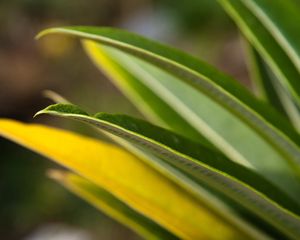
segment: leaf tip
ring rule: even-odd
[[[47,107],[37,112],[34,116],[35,117],[42,114],[48,114],[61,116],[62,115],[78,114],[81,115],[89,116],[90,115],[86,112],[82,110],[77,106],[76,105],[59,103],[58,104],[54,104]]]
[[[37,40],[41,39],[43,37],[52,31],[50,30],[52,29],[46,29],[39,32],[39,33],[35,35],[34,39]]]
[[[48,28],[41,31],[35,36],[35,39],[38,40],[47,35],[53,33],[61,33],[63,32],[63,28],[61,27],[55,27],[51,28]]]
[[[53,104],[55,105],[51,105],[41,110],[34,114],[33,118],[35,118],[40,115],[45,114],[49,114],[53,113],[53,114],[56,112],[52,111],[51,111],[54,106],[59,105],[61,104]]]
[[[43,109],[34,114],[33,118],[36,118],[38,116],[46,113],[45,110],[46,109]]]

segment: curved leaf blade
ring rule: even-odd
[[[89,48],[91,57],[96,57],[100,55],[104,57],[108,55],[113,58],[126,68],[130,72],[137,77],[136,79],[151,88],[161,99],[165,101],[188,122],[196,129],[209,139],[223,152],[231,159],[248,167],[253,168],[262,174],[275,184],[279,186],[297,200],[299,197],[299,182],[294,171],[278,152],[273,148],[250,128],[241,121],[208,98],[204,95],[165,72],[138,59],[129,56],[116,50],[106,47],[99,47],[97,43],[89,42],[84,44]],[[106,68],[106,65],[102,67]]]
[[[249,210],[254,212],[263,219],[292,237],[296,238],[300,236],[300,231],[298,232],[300,225],[300,218],[292,213],[295,212],[300,213],[299,205],[258,175],[245,168],[233,163],[219,154],[199,145],[189,141],[176,134],[150,124],[144,121],[121,115],[97,114],[93,117],[73,113],[72,106],[75,112],[79,111],[77,106],[68,105],[69,110],[64,112],[65,106],[60,104],[50,106],[37,114],[45,113],[83,121],[98,127],[103,130],[123,138],[152,153],[160,157],[167,162],[201,182],[203,182],[209,186],[231,198]],[[293,211],[290,212],[277,205],[279,203]],[[259,193],[258,191],[264,191]],[[277,204],[273,201],[277,201]]]
[[[61,184],[66,188],[98,209],[104,212],[108,215],[130,228],[137,233],[142,236],[146,239],[156,240],[167,239],[178,239],[178,238],[149,219],[137,212],[125,203],[121,201],[113,195],[104,189],[93,183],[75,174],[69,172],[65,172],[57,170],[52,170],[49,174],[50,177],[55,180]]]
[[[202,200],[194,197],[187,191],[178,185],[164,174],[154,169],[144,162],[125,151],[112,145],[101,142],[97,140],[60,130],[35,124],[23,124],[17,121],[2,119],[0,122],[0,135],[24,146],[53,160],[81,176],[105,189],[137,211],[145,215],[161,225],[179,237],[186,239],[199,239],[203,238],[214,239],[219,239],[220,236],[225,239],[239,238],[248,239],[264,238],[262,234],[249,227],[243,225],[242,221],[235,219],[234,214],[225,208],[222,203],[218,204],[209,193],[203,192]],[[209,228],[214,225],[214,232]]]
[[[299,24],[300,20],[299,13],[299,4],[297,4],[295,0],[276,1],[264,0],[255,0],[249,1],[243,0],[243,2],[253,13],[262,23],[265,27],[272,35],[280,45],[282,48],[289,56],[300,73],[300,43]]]
[[[203,136],[199,133],[182,117],[175,111],[162,99],[132,74],[119,64],[107,55],[104,54],[100,51],[94,51],[94,56],[90,57],[96,66],[102,65],[106,67],[101,69],[104,73],[110,77],[117,87],[121,89],[123,93],[127,96],[146,117],[150,119],[154,122],[158,124],[182,134],[187,137],[196,141],[211,145]],[[83,42],[86,51],[93,51],[89,48],[94,47],[84,42]]]
[[[300,105],[300,84],[299,80],[300,76],[300,72],[299,71],[286,53],[274,38],[271,31],[268,31],[263,24],[252,11],[251,12],[247,5],[254,1],[247,1],[247,3],[242,0],[219,0],[225,9],[234,20],[246,37],[251,43],[266,60],[270,67],[273,71],[281,83],[292,96],[295,101]],[[271,9],[274,4],[273,1],[270,5]]]
[[[261,96],[273,106],[276,106],[277,109],[288,116],[291,122],[298,131],[300,131],[300,112],[297,106],[290,95],[286,91],[276,77],[272,74],[259,54],[252,46],[249,46],[248,54],[250,55],[250,67],[250,73],[253,73],[252,79],[253,79]]]
[[[248,58],[248,64],[249,72],[251,76],[251,79],[254,84],[255,91],[260,99],[262,99],[267,102],[274,107],[280,112],[286,115],[286,114],[285,110],[277,93],[266,67],[265,68],[265,63],[256,50],[250,43],[245,43],[246,47],[246,51]]]
[[[171,73],[203,93],[245,122],[273,146],[274,150],[279,152],[293,165],[293,169],[299,169],[300,163],[300,152],[299,148],[300,140],[299,134],[295,131],[291,125],[272,109],[264,105],[245,89],[240,85],[229,77],[217,71],[212,67],[196,59],[178,51],[141,37],[124,31],[107,28],[81,27],[68,27],[64,28],[55,28],[44,31],[38,36],[42,36],[51,33],[60,33],[72,35],[82,38],[97,41],[103,44],[108,45],[143,59]]]

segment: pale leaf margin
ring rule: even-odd
[[[57,105],[52,105],[36,114],[47,114],[79,120],[88,123],[112,134],[116,135],[152,152],[157,154],[165,160],[174,165],[179,169],[191,175],[198,180],[202,181],[209,186],[221,192],[254,213],[283,232],[291,237],[296,238],[300,236],[300,218],[292,212],[284,208],[266,196],[268,192],[261,193],[254,188],[236,179],[227,172],[222,172],[218,169],[203,163],[203,159],[198,159],[199,161],[191,157],[181,153],[163,144],[166,143],[157,142],[158,138],[154,139],[141,135],[137,132],[124,128],[124,124],[121,126],[114,122],[110,122],[108,117],[101,119],[99,114],[94,117],[86,115],[75,114],[83,110],[73,105],[67,105],[59,104]],[[127,123],[134,126],[133,129],[139,129],[138,122],[134,122],[132,118]],[[294,211],[299,211],[299,206],[298,204],[293,206]],[[276,191],[273,195],[273,198],[276,197]],[[163,134],[162,130],[157,134]],[[279,190],[277,194],[283,194]],[[153,133],[154,128],[150,129]],[[179,142],[179,136],[176,136]],[[247,171],[251,170],[241,169]]]
[[[294,64],[284,50],[274,38],[271,31],[264,26],[262,21],[260,21],[252,10],[248,5],[251,1],[235,0],[218,0],[224,8],[233,19],[239,27],[245,36],[253,45],[257,50],[264,58],[278,79],[285,88],[293,98],[298,105],[300,104],[300,85],[299,80],[300,74],[299,70]],[[268,7],[272,9],[272,5],[277,1],[273,1]]]
[[[45,156],[66,167],[77,174],[98,185],[110,192],[119,199],[127,204],[137,211],[142,213],[175,234],[180,238],[189,239],[199,239],[207,237],[218,240],[220,235],[227,239],[237,238],[254,239],[267,239],[265,235],[244,222],[239,218],[223,204],[212,197],[204,189],[202,196],[197,198],[176,182],[174,177],[172,178],[164,172],[158,171],[134,156],[123,150],[112,145],[101,142],[97,140],[57,129],[35,124],[25,124],[12,120],[0,119],[0,135]],[[215,227],[215,232],[210,230],[211,225]]]
[[[294,169],[299,169],[300,165],[300,151],[299,147],[300,141],[300,136],[290,124],[275,111],[259,101],[245,89],[231,78],[219,72],[210,66],[196,59],[178,51],[128,32],[107,28],[85,27],[67,27],[63,28],[54,28],[43,31],[37,36],[40,37],[52,33],[58,33],[76,36],[83,39],[93,40],[109,46],[117,48],[123,51],[141,58],[173,74],[202,92],[240,118],[244,121],[258,133],[274,146],[274,150],[278,151],[288,160]]]
[[[300,18],[299,15],[299,4],[297,4],[295,0],[276,1],[264,0],[251,0],[253,1],[242,0],[243,2],[253,13],[262,23],[265,27],[271,33],[278,43],[282,48],[289,56],[291,60],[294,64],[300,73],[300,51],[299,42],[300,44],[299,25]]]

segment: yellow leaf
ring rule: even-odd
[[[57,170],[52,170],[48,172],[49,177],[55,180],[61,184],[66,188],[89,203],[125,225],[126,225],[142,236],[146,239],[157,240],[165,239],[172,240],[179,240],[176,236],[167,231],[149,219],[135,211],[127,205],[102,188],[73,173]]]
[[[24,124],[16,121],[3,119],[5,120],[0,120],[0,135],[12,140],[49,158],[66,167],[108,191],[137,211],[142,213],[183,239],[249,239],[249,235],[243,232],[238,230],[228,222],[209,209],[197,199],[184,189],[159,172],[131,154],[115,146],[90,138],[71,133],[66,131],[34,124]]]

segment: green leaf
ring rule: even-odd
[[[65,111],[66,106],[61,104],[57,104],[48,107],[37,114],[45,113],[83,121],[98,127],[103,130],[123,138],[143,149],[143,151],[148,151],[190,176],[197,180],[222,193],[256,214],[291,237],[300,236],[300,232],[296,230],[300,225],[300,218],[291,212],[299,213],[300,209],[298,204],[285,195],[285,194],[261,177],[253,172],[228,160],[220,154],[182,137],[167,130],[155,126],[144,121],[121,115],[112,115],[103,113],[97,114],[93,117],[74,113],[80,110],[75,105],[69,105],[68,111]],[[287,209],[281,208],[278,204],[285,207]],[[287,211],[288,208],[292,212]]]
[[[277,7],[276,13],[279,7],[284,15],[291,15],[290,18],[294,15],[293,11],[289,13],[290,8],[286,8],[277,1],[273,1],[266,5],[264,0],[255,1],[233,0],[219,0],[220,2],[231,16],[249,41],[264,58],[281,83],[281,85],[285,87],[288,92],[290,92],[297,104],[300,105],[300,83],[299,79],[300,77],[299,64],[295,65],[289,57],[287,48],[283,48],[274,37],[280,30],[271,28],[269,19],[267,25],[263,12],[272,12]],[[285,17],[278,19],[273,23],[275,24],[281,22],[285,25]],[[257,8],[257,3],[261,4],[264,2],[265,8]],[[287,5],[285,0],[283,5]],[[295,26],[296,22],[290,26]]]
[[[94,53],[92,59],[96,66],[102,65],[107,67],[101,69],[110,77],[110,78],[137,107],[148,119],[150,119],[157,124],[173,130],[176,132],[180,133],[187,137],[199,142],[211,145],[202,135],[198,132],[181,116],[171,107],[148,87],[123,67],[107,55],[103,54],[99,51]],[[89,51],[90,45],[88,44],[84,44],[86,51]]]
[[[268,0],[253,0],[251,1],[243,0],[243,2],[260,21],[276,40],[278,43],[287,54],[300,73],[300,41],[299,24],[300,20],[299,11],[299,3],[295,0],[276,1]]]
[[[282,88],[281,84],[274,79],[274,86],[277,91],[279,97],[290,119],[296,130],[297,129],[299,133],[300,131],[300,108],[295,102],[289,93],[283,88]]]
[[[168,174],[164,171],[160,171],[119,147],[66,131],[35,124],[25,124],[12,120],[0,119],[0,135],[24,146],[51,159],[109,192],[134,209],[170,231],[181,239],[217,239],[221,237],[225,239],[266,239],[265,235],[247,224],[220,201],[204,189],[197,188],[199,194],[197,198],[175,178],[175,174],[185,181],[185,176],[175,172]],[[214,231],[211,231],[211,226],[214,226]]]
[[[259,94],[264,100],[269,102],[271,105],[276,107],[280,111],[288,116],[291,122],[298,131],[300,131],[300,114],[299,110],[294,102],[292,98],[282,86],[276,77],[271,73],[266,64],[263,60],[259,54],[253,47],[249,45],[248,50],[250,70],[249,72],[252,73],[252,78],[256,85],[257,90]]]
[[[285,109],[284,108],[278,95],[276,90],[273,85],[273,81],[270,76],[263,60],[258,53],[255,48],[248,43],[245,43],[246,47],[246,51],[248,59],[248,64],[249,72],[251,76],[251,79],[254,84],[255,91],[258,96],[262,99],[267,102],[274,107],[279,111],[285,115],[286,115]]]
[[[135,75],[139,80],[150,88],[162,99],[166,101],[176,111],[180,114],[195,128],[210,140],[222,151],[230,158],[248,167],[255,169],[265,176],[271,181],[279,186],[291,195],[294,199],[298,199],[299,195],[299,182],[296,178],[294,171],[278,152],[267,143],[250,128],[241,121],[224,109],[196,90],[169,74],[154,66],[133,57],[124,54],[117,50],[106,47],[102,47],[99,49],[97,44],[91,42],[87,43],[91,48],[90,51],[93,56],[100,55],[100,50],[104,56],[106,54],[112,57]],[[106,64],[102,67],[106,68]],[[255,151],[252,150],[255,146]]]
[[[267,169],[272,169],[274,175],[284,171],[286,178],[289,174],[291,179],[283,179],[278,182],[279,176],[269,178],[285,187],[289,185],[290,194],[299,196],[299,184],[294,172],[300,165],[300,152],[299,148],[300,136],[284,118],[268,106],[259,101],[243,87],[231,78],[219,72],[212,67],[196,59],[178,51],[141,37],[124,31],[106,28],[82,27],[51,28],[40,34],[40,36],[50,33],[60,33],[72,35],[85,39],[90,39],[119,49],[153,64],[164,70],[158,75],[169,76],[165,79],[161,78],[155,82],[156,92],[161,87],[160,83],[164,80],[169,83],[164,89],[155,93],[160,94],[160,98],[168,98],[171,92],[165,93],[168,87],[178,88],[172,96],[176,97],[181,92],[178,86],[188,88],[182,81],[191,85],[189,92],[194,90],[193,97],[201,92],[201,98],[206,104],[211,103],[205,110],[211,111],[209,121],[205,122],[199,116],[203,117],[208,116],[200,108],[201,102],[193,101],[188,94],[184,94],[184,99],[188,97],[188,102],[193,102],[194,108],[192,109],[185,104],[189,111],[182,112],[183,108],[179,110],[182,116],[188,118],[189,122],[193,126],[213,143],[221,148],[230,158],[243,164],[250,163],[263,172]],[[123,57],[122,62],[127,68],[134,64],[133,71],[140,71],[142,67],[136,68],[138,63],[157,73],[158,71],[155,67],[128,55],[115,51]],[[264,150],[252,152],[248,150],[255,142],[257,151],[264,143],[264,149],[268,150],[267,154]],[[233,129],[229,135],[228,121],[225,128],[224,121],[232,120],[236,117],[235,121],[229,123]],[[178,109],[178,98],[175,103],[169,99],[169,105],[173,104],[174,110]],[[242,134],[238,134],[240,130],[234,126],[239,123],[243,126]],[[176,77],[178,83],[174,83],[174,78],[163,71],[167,71]],[[223,115],[227,114],[228,118],[218,117],[221,110]],[[279,152],[285,159],[277,155],[273,152]],[[154,78],[148,79],[149,87]],[[285,160],[292,164],[291,170]],[[132,60],[126,63],[125,57]],[[216,124],[210,128],[208,124]],[[276,156],[270,157],[270,153]],[[143,71],[144,74],[150,71]],[[197,115],[193,114],[197,110]]]
[[[89,203],[113,218],[117,220],[121,223],[127,226],[142,236],[146,239],[160,240],[163,239],[178,239],[178,238],[154,222],[148,218],[142,215],[126,204],[104,189],[93,183],[75,174],[69,172],[65,172],[56,170],[51,170],[48,175],[53,179],[57,181],[65,187],[72,192],[85,200]]]

